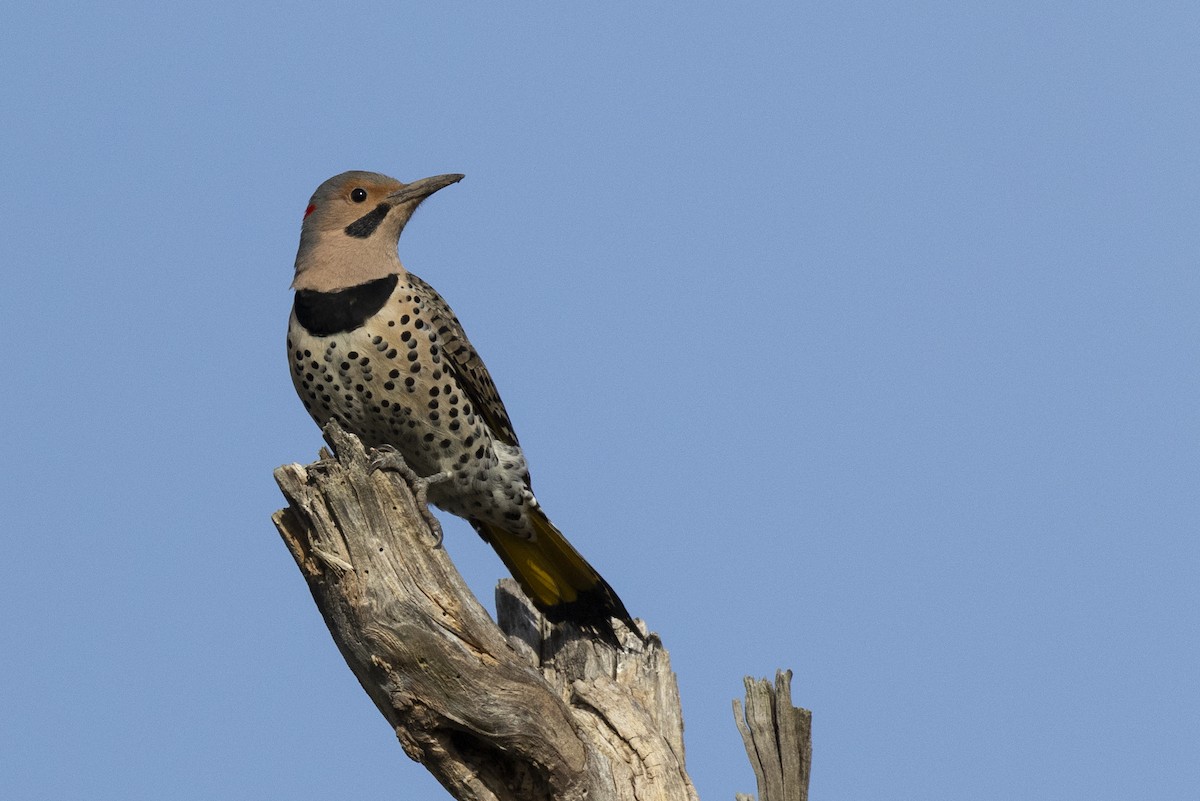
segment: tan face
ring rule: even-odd
[[[313,195],[305,213],[295,268],[294,288],[321,291],[333,291],[402,271],[396,250],[400,234],[415,210],[425,198],[439,189],[461,180],[460,174],[439,175],[406,184],[378,173],[351,171],[333,177],[321,184]]]
[[[387,196],[402,189],[405,185],[397,180],[380,174],[354,171],[341,174],[327,180],[316,190],[305,212],[304,227],[320,231],[332,231],[349,227],[372,213],[380,219],[375,228],[391,213],[392,204]],[[372,218],[368,218],[358,228],[366,228]],[[386,204],[386,208],[380,208],[382,204]]]

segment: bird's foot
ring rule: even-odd
[[[399,474],[412,489],[418,508],[434,537],[436,547],[440,547],[443,539],[443,531],[440,523],[430,509],[427,497],[429,486],[450,478],[450,474],[443,471],[427,477],[421,477],[408,465],[399,451],[389,445],[382,445],[374,449],[369,465],[372,471],[385,470]]]

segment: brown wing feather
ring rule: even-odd
[[[434,288],[414,274],[408,273],[411,283],[420,295],[433,327],[440,339],[444,353],[448,356],[448,366],[454,373],[473,407],[491,429],[494,437],[508,445],[518,446],[518,440],[503,403],[484,363],[468,339],[460,323],[447,303]]]

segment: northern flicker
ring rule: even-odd
[[[419,204],[431,194],[462,179],[460,174],[440,175],[405,184],[381,174],[353,170],[330,178],[318,187],[305,211],[292,288],[296,291],[286,339],[292,378],[302,402],[320,427],[333,418],[370,448],[392,448],[418,476],[428,478],[428,499],[439,508],[466,519],[495,550],[534,604],[553,622],[569,620],[611,639],[611,618],[618,618],[637,631],[618,596],[547,518],[532,491],[526,461],[508,415],[488,371],[447,303],[431,286],[402,266],[397,253],[399,236]]]

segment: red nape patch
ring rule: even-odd
[[[307,208],[304,214],[304,218],[306,218],[312,214],[315,210],[316,206],[315,204],[310,204]]]

